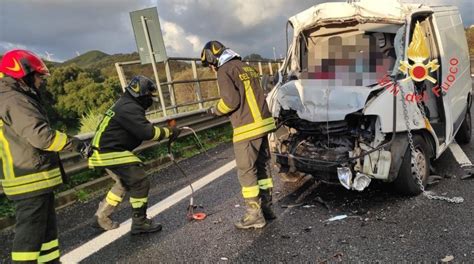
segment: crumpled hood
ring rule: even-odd
[[[297,111],[298,116],[302,119],[313,122],[320,122],[344,120],[346,115],[357,111],[364,108],[365,104],[370,93],[373,89],[361,86],[340,86],[330,85],[327,80],[312,80],[305,79],[301,80],[296,80],[288,82],[279,87],[277,87],[269,94],[267,99],[271,113],[274,117],[278,117],[280,109],[289,110],[291,109]]]

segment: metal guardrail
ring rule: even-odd
[[[166,82],[161,82],[155,65],[154,69],[155,81],[159,90],[161,107],[154,110],[157,112],[162,112],[163,116],[167,116],[167,110],[172,110],[174,114],[178,113],[180,107],[196,105],[198,109],[204,109],[204,103],[216,100],[217,98],[203,98],[201,88],[201,84],[205,82],[215,82],[216,88],[219,89],[217,82],[217,78],[199,78],[197,68],[198,61],[200,64],[200,58],[176,57],[171,57],[163,63],[166,76]],[[174,80],[170,65],[170,61],[179,61],[189,63],[191,64],[192,76],[192,80]],[[196,100],[181,104],[176,104],[176,96],[175,85],[180,84],[187,84],[189,83],[194,84],[194,92]],[[255,64],[261,77],[266,72],[271,75],[273,75],[274,71],[281,67],[281,60],[273,61],[268,61],[246,60],[245,63],[250,64]],[[122,88],[123,90],[127,85],[127,80],[123,66],[138,65],[141,63],[139,59],[134,61],[120,62],[114,64],[116,68]],[[168,88],[166,92],[167,100],[164,99],[165,91],[163,91],[163,87]],[[167,106],[165,101],[170,101],[170,104]]]
[[[166,122],[171,118],[176,119],[178,126],[187,126],[192,128],[197,132],[222,125],[229,122],[228,118],[224,117],[212,117],[205,113],[205,110],[198,110],[190,112],[178,114],[172,117],[168,117],[152,120],[150,121],[157,126],[167,126]],[[88,170],[87,161],[81,158],[78,153],[64,152],[59,154],[60,156],[66,173],[69,177],[80,172]],[[134,150],[135,153],[152,148],[160,144],[167,142],[167,139],[162,141],[146,141]],[[88,140],[92,139],[94,133],[87,133],[76,136],[83,140]],[[188,135],[192,132],[186,130],[181,133],[179,137],[183,137]],[[0,185],[0,196],[4,195],[3,190]]]

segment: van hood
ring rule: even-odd
[[[355,112],[364,108],[369,94],[375,89],[363,86],[336,86],[327,80],[302,79],[290,81],[275,89],[270,93],[267,99],[273,116],[278,117],[281,109],[288,110],[295,110],[300,118],[312,122],[340,121],[344,119],[346,115]]]

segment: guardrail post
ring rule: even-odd
[[[194,60],[192,60],[192,65],[193,77],[196,83],[196,86],[195,91],[197,99],[199,103],[199,108],[202,109],[203,109],[204,105],[203,107],[201,88],[200,81],[199,82],[196,65],[196,61]]]
[[[262,66],[261,62],[259,60],[258,65],[260,77],[261,76],[263,75]]]
[[[123,92],[125,92],[125,88],[127,85],[126,80],[123,69],[120,63],[115,63],[116,70],[118,74],[119,79],[122,89]]]
[[[272,63],[270,62],[268,62],[269,72],[269,73],[272,77],[273,75]]]
[[[147,25],[144,16],[141,16],[141,21],[144,31],[144,33],[150,58],[153,69],[155,79],[159,94],[161,106],[162,108],[163,116],[167,116],[165,102],[163,96],[156,65],[155,57],[152,48],[149,34]]]
[[[172,103],[174,113],[176,114],[178,111],[176,104],[176,99],[174,89],[174,84],[171,82],[173,82],[171,72],[169,65],[169,60],[166,60],[165,65],[165,69],[168,85],[168,87],[170,95],[171,105]]]

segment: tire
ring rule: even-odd
[[[460,144],[469,144],[471,140],[472,132],[471,113],[469,107],[463,122],[460,127],[455,137],[456,142]]]
[[[399,193],[405,195],[414,196],[420,194],[421,190],[420,186],[416,177],[415,168],[415,160],[420,167],[420,170],[422,181],[423,186],[426,186],[427,181],[430,171],[430,159],[429,155],[430,151],[428,145],[422,136],[418,135],[413,135],[413,140],[415,151],[415,153],[412,152],[409,146],[406,151],[396,179],[393,183],[395,190]]]

